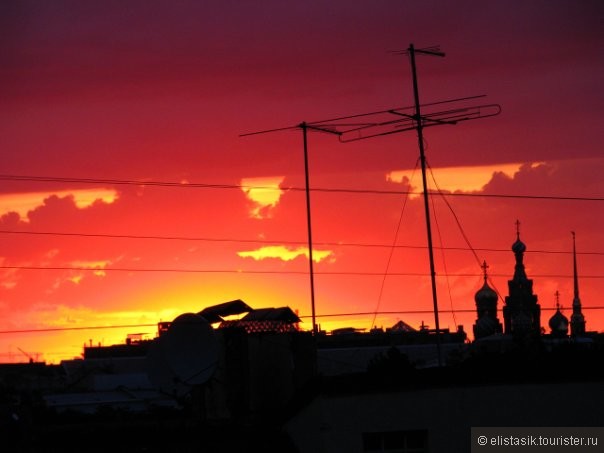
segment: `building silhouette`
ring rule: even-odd
[[[477,319],[473,327],[474,338],[478,339],[501,333],[503,332],[503,328],[498,318],[498,311],[497,307],[499,295],[488,284],[487,268],[488,268],[485,260],[482,266],[483,272],[484,284],[476,293],[474,298],[476,303]]]
[[[513,278],[508,281],[508,294],[505,298],[505,305],[503,309],[504,325],[504,333],[519,339],[526,339],[539,337],[541,333],[541,321],[540,319],[541,311],[537,295],[533,293],[533,280],[528,278],[526,272],[523,260],[526,249],[526,245],[520,240],[519,223],[517,221],[517,239],[512,245],[512,250],[515,257],[515,264]]]
[[[518,223],[512,248],[515,264],[502,309],[503,323],[499,320],[498,293],[489,285],[488,264],[483,262],[483,285],[475,292],[476,320],[473,326],[474,340],[469,342],[462,326],[451,332],[447,329],[415,328],[401,320],[390,328],[365,331],[351,327],[316,333],[300,330],[300,318],[288,307],[254,309],[238,299],[177,316],[172,322],[158,322],[157,336],[149,341],[133,334],[122,344],[106,346],[85,345],[82,359],[63,361],[60,365],[24,364],[18,367],[0,367],[0,440],[0,451],[163,451],[167,452],[206,451],[331,452],[336,451],[430,453],[468,452],[471,426],[597,426],[604,418],[603,334],[586,331],[579,293],[576,250],[573,233],[574,295],[570,320],[564,315],[556,292],[556,311],[548,320],[549,333],[542,332],[539,301],[524,267],[525,244],[521,241]],[[444,352],[444,366],[438,366],[437,342]],[[560,396],[564,394],[574,395],[560,411]]]
[[[541,326],[541,308],[538,302],[538,297],[533,291],[533,280],[528,278],[524,264],[525,243],[520,239],[519,222],[517,222],[516,240],[511,248],[515,258],[515,264],[513,278],[508,281],[508,292],[503,309],[504,327],[498,319],[498,293],[488,284],[487,265],[486,261],[482,264],[484,282],[482,287],[475,293],[475,300],[477,319],[473,327],[474,339],[479,340],[501,334],[523,341],[540,339],[545,334]],[[573,279],[574,295],[572,303],[572,314],[570,320],[562,313],[559,298],[559,291],[556,292],[556,311],[549,319],[548,324],[551,336],[559,339],[564,338],[577,338],[586,336],[586,322],[582,310],[579,290],[575,236],[573,231]]]

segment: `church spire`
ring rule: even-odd
[[[575,336],[585,334],[585,320],[581,310],[581,301],[579,295],[578,274],[577,269],[576,248],[575,231],[572,232],[573,242],[573,273],[574,291],[573,304],[572,302],[573,311],[571,318],[571,335]]]
[[[575,233],[576,232],[572,231],[573,243],[573,270],[574,290],[573,307],[576,303],[580,306],[578,279],[577,265],[576,254],[576,244]]]
[[[526,271],[523,261],[527,248],[520,238],[520,223],[517,219],[516,223],[516,240],[511,247],[515,257],[515,261],[514,274],[512,279],[508,281],[508,287],[509,295],[505,297],[505,306],[503,307],[504,325],[505,333],[514,335],[520,338],[536,337],[540,335],[541,328],[540,311],[540,306],[537,302],[537,296],[533,292],[533,281],[527,277]]]
[[[523,262],[523,255],[526,250],[526,246],[520,239],[520,220],[515,220],[517,237],[516,241],[512,244],[512,250],[515,256],[516,260],[515,270],[514,275],[514,279],[519,282],[527,280],[527,276],[525,270]]]

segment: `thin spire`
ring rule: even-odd
[[[576,252],[576,248],[575,233],[576,232],[572,231],[573,243],[573,265],[574,287],[574,294],[573,305],[575,304],[575,300],[580,306],[579,290],[578,279],[577,265]]]
[[[514,280],[526,280],[527,278],[523,263],[523,255],[526,250],[526,246],[520,239],[520,221],[516,219],[516,230],[517,238],[512,247],[516,260],[515,270],[514,275]]]
[[[574,294],[572,306],[571,325],[571,335],[575,336],[585,334],[585,319],[581,310],[581,301],[579,296],[578,273],[577,269],[576,248],[575,232],[572,230],[573,244],[573,268],[574,290]]]

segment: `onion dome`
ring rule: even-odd
[[[497,293],[487,284],[486,279],[481,289],[476,292],[474,297],[476,304],[480,306],[483,305],[496,305],[498,298]]]
[[[555,304],[557,308],[556,311],[549,321],[549,326],[553,335],[567,335],[569,327],[569,321],[567,317],[561,313],[560,308],[559,301]],[[555,296],[559,297],[559,293],[557,291]]]
[[[562,334],[566,335],[568,332],[569,322],[567,318],[558,310],[557,310],[555,314],[550,318],[549,322],[549,326],[551,330],[552,334]]]
[[[525,252],[526,250],[526,245],[518,238],[514,243],[512,246],[512,251],[516,254],[520,254]]]
[[[516,224],[517,239],[512,245],[512,251],[516,254],[521,254],[525,252],[526,250],[526,246],[520,239],[520,223],[517,219]]]
[[[483,275],[484,283],[482,287],[476,292],[474,297],[477,307],[495,307],[498,300],[498,296],[496,292],[488,285],[487,280],[488,279],[487,272],[488,265],[485,260],[481,267],[483,270]]]

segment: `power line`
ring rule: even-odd
[[[57,236],[95,238],[125,239],[146,240],[162,240],[177,241],[222,242],[247,243],[272,244],[277,243],[289,245],[304,245],[305,241],[280,240],[274,241],[258,239],[222,238],[183,236],[142,235],[122,234],[89,233],[71,232],[26,231],[0,230],[0,234],[46,235]]]
[[[61,177],[47,176],[11,175],[0,175],[0,180],[13,181],[40,182],[74,183],[81,184],[110,185],[156,186],[161,187],[186,188],[203,188],[226,189],[259,188],[259,187],[231,184],[190,183],[188,182],[160,181],[148,180],[150,181],[140,180],[110,179],[90,178]]]
[[[226,238],[182,236],[142,235],[68,232],[28,231],[0,230],[0,234],[55,236],[94,238],[127,239],[140,240],[159,240],[176,241],[209,242],[253,243],[260,244],[306,245],[306,241],[284,240],[280,239],[270,240],[260,239]],[[390,244],[350,242],[336,242],[325,241],[313,243],[318,246],[341,247],[355,247],[384,248],[425,249],[427,246],[421,246],[400,244],[396,245]],[[510,252],[510,249],[485,248],[443,247],[435,246],[434,249],[439,249],[453,251],[475,251],[498,252]],[[527,250],[526,253],[561,254],[573,254],[572,250],[568,251],[564,250],[549,250],[537,249],[535,250]],[[577,255],[594,255],[599,256],[604,255],[604,252],[577,251]]]
[[[157,327],[158,323],[151,324],[146,323],[142,324],[107,325],[99,326],[59,327],[30,329],[0,330],[0,334],[23,334],[68,331],[97,330],[110,329],[135,328],[140,328]],[[333,313],[316,314],[316,318],[352,317],[350,316],[367,316],[372,315],[376,312],[373,311],[369,312],[355,312]],[[427,314],[432,314],[433,310],[398,310],[394,311],[380,311],[376,313],[379,315],[404,315]],[[476,313],[476,308],[470,309],[440,310],[441,313]],[[593,310],[603,310],[604,306],[582,306],[582,309],[586,311]],[[554,311],[558,308],[552,307],[541,307],[541,311]],[[299,318],[310,318],[312,315],[298,315]]]
[[[290,191],[305,191],[305,188],[292,186],[288,187],[260,186],[252,185],[184,182],[127,180],[113,179],[58,177],[7,175],[0,175],[0,180],[13,181],[42,182],[75,183],[79,184],[149,186],[161,187],[180,188],[225,189],[256,189]],[[442,196],[453,197],[468,197],[522,199],[566,201],[581,201],[600,202],[604,201],[604,197],[570,196],[534,195],[520,194],[495,194],[473,193],[445,192],[440,191]],[[308,189],[313,192],[336,193],[392,195],[420,195],[424,192],[417,191],[370,189],[336,188],[316,187]]]
[[[66,327],[41,328],[35,329],[27,329],[4,331],[0,331],[0,334],[12,334],[35,333],[47,332],[68,331],[93,330],[106,329],[132,328],[149,327],[157,327],[158,323],[153,324],[139,324],[117,325],[95,326]]]
[[[463,228],[459,219],[452,206],[444,196],[443,200],[447,206],[453,217],[463,238],[467,245],[469,250],[471,251],[475,258],[477,262],[480,268],[481,263],[480,259],[477,254],[476,251],[471,244]],[[442,193],[434,176],[433,169],[429,165],[430,174],[434,184],[437,188],[439,193],[442,194]],[[434,207],[434,201],[433,204],[433,211],[436,215],[436,211]],[[441,241],[441,249],[442,247],[442,239]]]
[[[381,315],[416,314],[432,314],[434,310],[397,310],[395,311],[382,311],[377,313]],[[318,317],[331,317],[364,316],[373,315],[374,312],[351,312],[347,313],[328,313],[315,315]],[[476,308],[471,309],[440,310],[438,311],[441,313],[476,313]],[[604,306],[592,306],[588,307],[582,306],[582,309],[587,310],[599,310],[604,309]],[[541,311],[556,311],[557,307],[541,307]],[[311,315],[298,315],[299,318],[307,318]]]
[[[394,253],[396,249],[396,242],[398,238],[406,206],[410,196],[405,196],[404,199],[399,217],[392,244],[390,248],[383,277],[381,282],[377,300],[376,307],[371,325],[373,328],[382,298],[384,292],[385,286],[386,281],[391,264]],[[419,158],[416,162],[413,172],[409,181],[413,181],[414,175],[419,163]]]
[[[433,198],[430,201],[433,215],[432,215],[441,247],[440,249],[441,251],[442,264],[446,278],[446,283],[449,299],[454,325],[457,325],[455,314],[453,307],[453,300],[451,288],[450,281],[448,277],[448,271],[445,256],[444,250],[442,250],[442,243],[443,245],[442,237],[439,225]],[[457,218],[451,207],[447,201],[447,204],[452,212],[454,217]],[[461,228],[461,224],[457,226]],[[434,178],[433,174],[431,178]]]
[[[86,267],[80,266],[21,266],[1,265],[0,269],[23,270],[59,271],[116,272],[143,273],[147,272],[152,273],[202,273],[215,274],[219,273],[236,274],[255,274],[308,275],[308,271],[285,270],[254,270],[232,269],[197,269],[175,268],[129,268],[90,266]],[[328,276],[378,276],[383,277],[384,273],[375,271],[316,271],[314,274]],[[419,272],[389,272],[388,276],[399,276],[426,277],[430,274]],[[439,273],[437,277],[477,277],[481,274],[475,273]],[[535,278],[573,278],[573,275],[557,274],[531,274]],[[581,279],[599,279],[604,278],[604,275],[596,275],[582,275]],[[494,277],[509,277],[509,274],[489,274]]]

